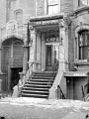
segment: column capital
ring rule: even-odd
[[[65,27],[65,22],[62,18],[62,20],[60,20],[59,25],[59,27],[63,27],[61,28]]]

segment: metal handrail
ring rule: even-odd
[[[60,97],[63,99],[65,99],[65,96],[60,86],[58,84],[58,88],[60,89]]]
[[[19,80],[19,88],[22,88],[28,79],[32,77],[32,72],[33,72],[31,67],[32,67],[34,63],[32,62],[29,68],[26,73],[23,77],[23,78]]]

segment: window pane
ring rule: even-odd
[[[19,25],[23,24],[22,23],[23,17],[23,15],[21,11],[17,11],[19,12],[16,12],[16,19]]]
[[[82,56],[83,54],[83,59],[87,59],[87,52],[88,54],[87,50],[88,52],[87,47],[83,47],[83,52]]]
[[[58,0],[48,0],[48,5],[58,4]]]
[[[89,0],[78,0],[78,6],[87,5],[89,5]]]
[[[49,6],[48,9],[48,14],[50,15],[54,14],[58,14],[58,5],[54,5],[56,6]]]

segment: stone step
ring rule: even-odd
[[[33,74],[33,76],[41,76],[44,77],[42,76],[47,77],[52,77],[56,75],[53,74]]]
[[[52,73],[56,74],[58,72],[56,71],[42,71],[44,72],[41,71],[37,72],[39,71],[35,72],[32,73],[36,74],[54,74]]]
[[[41,88],[39,87],[44,88],[50,87],[49,88],[52,86],[50,84],[46,85],[43,85],[39,84],[41,85],[33,84],[28,84],[28,83],[23,86],[27,87],[25,86],[30,87],[38,87]]]
[[[50,77],[46,76],[42,76],[38,75],[40,76],[32,76],[33,79],[53,79],[55,77],[51,76],[53,77],[48,76]]]
[[[36,94],[48,94],[50,92],[46,91],[43,91],[39,90],[41,91],[35,90],[22,90],[23,93],[27,93]]]
[[[57,74],[52,72],[54,71],[50,72],[37,72],[33,73],[32,79],[31,77],[30,80],[26,81],[26,82],[24,86],[22,89],[22,90],[20,94],[22,97],[28,97],[43,98],[48,98],[49,94],[49,90],[51,87],[54,80],[54,78],[56,75]]]
[[[48,91],[50,89],[48,88],[39,87],[41,88],[32,87],[25,87],[24,85],[23,90],[37,90],[41,91],[39,90],[44,91]]]
[[[53,79],[38,79],[34,78],[36,79],[31,79],[28,81],[27,82],[33,81],[44,82],[49,82],[49,81],[53,82]]]
[[[52,82],[50,81],[46,82],[38,81],[40,82],[36,81],[28,81],[30,82],[26,82],[26,84],[34,84],[41,85],[45,85],[52,84]]]
[[[48,95],[37,94],[33,94],[21,93],[22,97],[28,97],[41,98],[48,98]]]
[[[52,77],[56,75],[56,73],[33,73],[33,76],[45,76]]]

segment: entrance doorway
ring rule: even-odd
[[[11,68],[11,72],[10,85],[10,90],[13,91],[13,87],[18,84],[20,77],[19,72],[22,72],[22,68]]]
[[[46,66],[48,67],[52,66],[52,45],[48,45],[46,51]]]
[[[58,64],[58,47],[55,45],[46,45],[46,70],[57,70],[58,66],[57,68]]]

